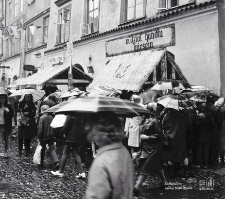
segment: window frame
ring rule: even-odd
[[[172,9],[180,6],[180,0],[177,0],[177,5],[173,6],[171,6],[171,1],[173,0],[159,0],[161,1],[165,1],[161,3],[164,4],[165,4],[165,8],[161,7],[160,6],[159,4],[159,8],[158,9],[163,11],[164,10]],[[160,2],[158,3],[160,4]]]
[[[70,40],[70,33],[71,17],[71,5],[72,4],[68,5],[58,10],[58,16],[57,33],[57,42],[55,43],[59,44],[67,42]],[[64,14],[68,9],[69,11],[69,19],[70,20],[66,19],[67,22],[65,24]],[[69,20],[69,24],[68,22]],[[67,34],[68,32],[68,36]]]
[[[27,42],[27,50],[33,49],[34,47],[34,35],[32,35],[31,31],[29,26],[34,26],[35,25],[31,24],[29,25],[28,24],[27,32],[27,36],[28,36],[27,40],[26,44]],[[28,43],[32,43],[29,45],[31,45],[30,49]]]
[[[143,0],[143,15],[144,16],[136,17],[136,13],[137,9],[136,11],[137,4],[137,0],[133,0],[135,1],[134,8],[134,15],[133,19],[128,19],[128,1],[130,0],[125,0],[125,22],[133,21],[136,20],[141,19],[145,17],[146,17],[146,9],[147,1],[145,0]]]
[[[42,36],[43,34],[43,39],[42,40],[43,44],[46,44],[47,42],[48,36],[48,32],[50,17],[50,15],[46,15],[48,16],[43,17],[43,32]],[[48,23],[46,26],[45,22],[47,18],[48,19]],[[45,34],[47,31],[47,35]],[[45,38],[46,36],[46,40]]]
[[[92,23],[93,25],[93,32],[91,28],[89,29],[91,30],[90,33],[88,32],[88,28],[87,30],[87,34],[92,34],[98,32],[99,30],[99,24],[100,8],[100,0],[87,0],[86,2],[87,6],[86,13],[86,19],[87,29],[89,25],[90,27],[90,23],[91,25]],[[94,18],[94,11],[98,10],[96,11],[98,11],[98,21],[97,19],[96,24],[94,21],[91,23],[90,22],[90,14],[88,13],[93,12],[93,20]],[[99,6],[96,8],[92,8],[94,9],[90,11],[89,5],[89,1],[98,1],[97,5]],[[94,26],[95,28],[94,23],[96,26],[96,28],[95,30]],[[93,2],[93,5],[95,5],[95,2]]]

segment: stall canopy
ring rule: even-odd
[[[172,71],[174,80],[179,78],[188,84],[187,80],[184,76],[179,67],[175,62],[172,57],[170,53],[165,49],[161,50],[151,50],[132,53],[126,54],[121,55],[112,57],[107,63],[106,66],[98,75],[88,87],[101,86],[106,86],[121,90],[126,90],[130,91],[139,92],[140,90],[146,82],[153,81],[154,78],[156,82],[157,81],[161,80],[163,72],[167,79],[172,79]]]
[[[40,71],[26,78],[22,78],[17,80],[14,82],[13,81],[13,85],[19,86],[22,85],[32,85],[36,84],[37,85],[41,85],[46,83],[57,84],[67,84],[68,82],[68,74],[69,66],[65,66],[59,65],[61,66],[56,66],[47,68]],[[92,81],[92,77],[91,77],[79,69],[74,66],[73,67],[73,83],[76,84],[88,84]]]

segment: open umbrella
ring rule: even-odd
[[[167,89],[171,90],[177,87],[180,89],[186,89],[184,88],[189,86],[185,84],[182,81],[178,80],[163,80],[165,81],[160,81],[155,84],[151,89],[152,90],[169,90]]]
[[[0,92],[1,94],[5,94],[10,95],[11,93],[8,89],[1,87],[0,88]]]
[[[51,108],[44,112],[66,113],[70,112],[87,113],[108,112],[113,112],[118,115],[123,116],[130,117],[140,115],[147,115],[154,114],[146,109],[132,102],[123,100],[118,98],[108,97],[99,97],[101,96],[93,97],[88,97],[84,97],[78,98],[67,101],[57,105]]]
[[[152,102],[152,98],[153,96],[159,94],[157,95],[161,96],[161,91],[157,90],[151,90],[150,88],[140,93],[139,95],[143,100],[143,104],[148,104],[146,103]]]
[[[206,91],[202,92],[198,92],[192,95],[193,96],[189,99],[197,102],[207,102],[207,97],[210,96],[215,100],[213,101],[216,101],[220,98],[217,94]]]
[[[43,90],[27,89],[23,89],[14,91],[13,92],[10,96],[12,97],[13,96],[21,96],[20,101],[24,98],[24,95],[28,94],[32,94],[34,102],[35,102],[39,100],[44,96],[45,92]]]
[[[184,98],[178,95],[166,95],[168,96],[164,96],[160,98],[159,97],[157,103],[162,105],[166,108],[171,108],[177,110],[179,110],[183,108],[182,102],[184,99]]]
[[[68,91],[62,94],[62,96],[61,94],[59,98],[65,98],[73,96],[78,96],[84,93],[84,91],[82,91],[77,88],[74,88],[76,89],[72,89],[71,91]]]

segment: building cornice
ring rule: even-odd
[[[73,47],[76,47],[99,41],[103,39],[112,38],[112,35],[115,35],[115,37],[126,34],[132,32],[137,32],[141,30],[141,31],[145,28],[149,28],[149,26],[154,26],[163,25],[161,24],[176,22],[177,20],[181,20],[187,18],[188,18],[199,15],[208,14],[208,13],[217,11],[216,2],[216,0],[212,0],[209,2],[207,2],[196,5],[187,5],[189,6],[173,9],[162,14],[162,13],[157,14],[157,16],[152,18],[144,19],[145,20],[131,22],[130,24],[120,25],[116,28],[105,32],[93,34],[81,37],[81,39],[73,42]],[[47,54],[50,52],[54,52],[59,50],[59,48],[53,48],[55,49],[50,49],[44,52]],[[62,46],[60,46],[60,49],[66,48],[66,44],[62,44]],[[114,34],[117,33],[116,35]]]
[[[27,25],[32,22],[46,14],[50,12],[50,7],[48,8],[43,11],[42,11],[30,19],[24,22],[24,25]]]
[[[22,54],[20,53],[18,54],[17,54],[7,58],[1,60],[1,62],[6,62],[10,60],[20,56]]]
[[[31,53],[42,49],[47,48],[47,44],[45,42],[45,44],[31,49],[26,51],[25,50],[25,54],[30,54]]]

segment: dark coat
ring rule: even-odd
[[[83,118],[79,116],[74,116],[72,117],[68,115],[66,120],[64,126],[63,126],[61,131],[65,133],[65,142],[80,142],[82,137],[81,135],[83,132]]]
[[[27,102],[24,100],[25,101],[21,101],[19,104],[18,112],[22,113],[27,112],[28,112],[29,124],[29,126],[19,126],[18,129],[18,137],[20,138],[29,139],[33,139],[31,138],[35,137],[37,128],[34,117],[35,117],[36,113],[36,107],[34,103],[32,102]]]
[[[198,125],[199,125],[198,129],[197,138],[198,142],[206,143],[210,143],[212,138],[212,136],[214,129],[213,130],[214,126],[214,120],[211,114],[207,112],[205,113],[200,113],[198,117]]]
[[[14,116],[14,111],[12,107],[10,106],[12,105],[6,104],[8,105],[4,105],[4,107],[8,108],[9,112],[4,111],[4,116],[5,124],[4,125],[7,130],[10,130],[12,127],[12,119]]]
[[[221,106],[220,108],[219,106],[218,113],[219,129],[219,136],[218,134],[219,140],[218,138],[219,142],[219,150],[220,152],[224,152],[225,150],[225,106]]]
[[[152,136],[147,140],[142,140],[141,147],[141,154],[140,158],[146,158],[146,159],[141,169],[141,172],[144,173],[153,173],[157,171],[161,168],[162,168],[162,164],[161,164],[163,156],[163,135],[161,130],[161,126],[157,119],[153,119],[146,124],[141,126],[140,127],[141,134],[147,135],[148,136]]]
[[[54,131],[53,130],[51,126],[50,125],[53,119],[54,118],[50,115],[45,114],[41,116],[39,120],[37,136],[40,139],[46,140],[50,139],[54,139],[55,137]]]
[[[164,131],[168,134],[170,142],[169,147],[165,150],[164,151],[164,159],[168,161],[175,162],[180,162],[187,158],[187,152],[185,136],[188,128],[188,116],[183,112],[174,110],[170,110],[163,118],[162,123],[162,127]]]

